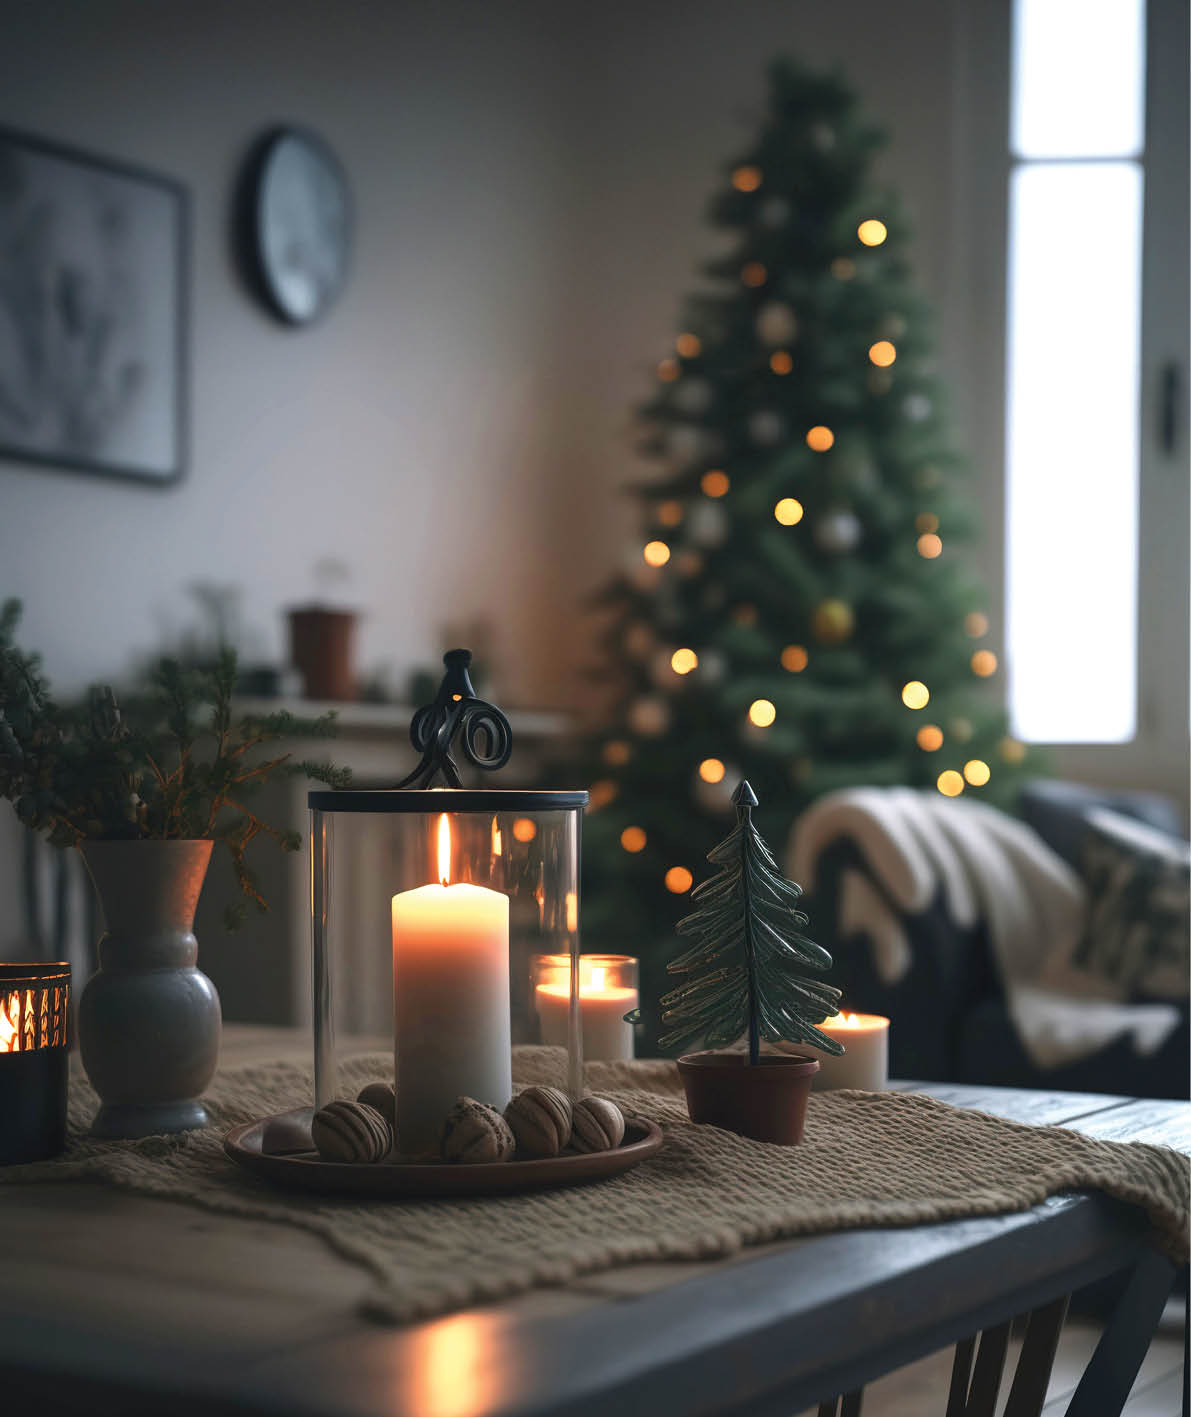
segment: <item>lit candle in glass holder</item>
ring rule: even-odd
[[[633,1026],[625,1021],[625,1015],[638,1006],[637,960],[628,955],[581,955],[579,979],[579,1000],[583,1054],[584,1060],[630,1060],[634,1055]],[[543,1045],[566,1046],[570,1001],[570,959],[564,955],[545,955],[535,958],[535,1000]]]
[[[65,1145],[68,1063],[67,1030],[71,973],[69,963],[0,963],[0,1165],[40,1160],[56,1155]]]
[[[813,1079],[812,1087],[816,1090],[832,1090],[850,1088],[872,1091],[884,1091],[888,1083],[888,1042],[890,1019],[880,1016],[848,1012],[838,1014],[817,1025],[819,1029],[844,1045],[846,1052],[840,1056],[827,1055],[816,1049],[811,1050],[820,1062],[820,1069]]]

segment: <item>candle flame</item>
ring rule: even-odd
[[[606,968],[594,966],[591,968],[590,981],[590,988],[593,990],[602,990],[605,986]]]
[[[19,994],[13,991],[6,998],[0,997],[0,1053],[20,1051],[19,1026]]]
[[[438,877],[443,887],[448,884],[450,877],[451,851],[451,835],[448,815],[444,813],[440,815],[437,836]]]
[[[853,1013],[843,1013],[841,1012],[827,1019],[824,1023],[828,1026],[848,1028],[854,1028],[859,1026],[859,1019],[857,1014]]]
[[[494,816],[492,820],[491,832],[492,844],[492,854],[494,858],[502,856],[502,833],[499,824],[498,818]]]

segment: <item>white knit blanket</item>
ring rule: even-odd
[[[1141,1055],[1159,1048],[1179,1022],[1179,1011],[1170,1004],[1127,1004],[1107,981],[1077,968],[1072,960],[1086,917],[1085,889],[1077,874],[1030,828],[986,804],[905,788],[843,790],[820,799],[796,823],[789,849],[789,874],[811,894],[822,852],[841,837],[853,839],[871,874],[848,868],[843,874],[838,916],[841,939],[865,935],[871,943],[877,975],[892,984],[911,967],[911,948],[904,918],[927,910],[939,895],[950,920],[963,929],[984,922],[1012,1018],[1025,1049],[1037,1066],[1045,1068],[1076,1061],[1126,1035]]]

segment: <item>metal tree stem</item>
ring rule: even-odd
[[[742,831],[742,869],[743,929],[747,966],[749,1063],[753,1066],[759,1065],[760,1051],[760,1035],[758,1017],[758,1000],[755,953],[749,877],[751,838],[751,804],[744,798],[738,802],[738,818]]]

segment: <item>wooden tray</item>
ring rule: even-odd
[[[539,1189],[589,1183],[622,1173],[661,1150],[663,1137],[659,1125],[638,1117],[627,1122],[625,1138],[619,1148],[591,1154],[565,1154],[555,1158],[472,1165],[389,1161],[373,1164],[322,1162],[313,1150],[269,1155],[262,1150],[263,1131],[272,1118],[267,1117],[231,1128],[224,1140],[224,1151],[232,1161],[282,1187],[326,1193],[418,1198],[513,1194]]]

